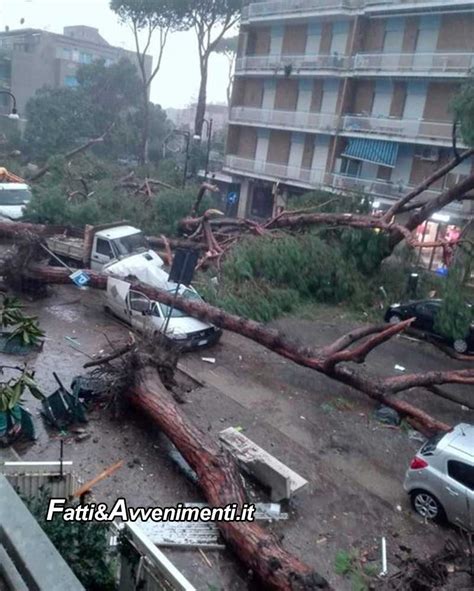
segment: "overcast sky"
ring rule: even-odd
[[[120,24],[116,15],[109,8],[109,0],[0,0],[0,29],[9,26],[10,30],[21,28],[39,28],[58,33],[62,33],[64,26],[77,25],[88,25],[99,29],[103,37],[111,44],[133,50],[134,46],[132,33],[128,27]],[[185,106],[197,98],[199,82],[199,70],[197,56],[197,45],[193,30],[185,33],[175,33],[170,37],[161,69],[153,84],[151,95],[152,101],[161,104],[164,108]],[[208,91],[208,102],[226,102],[226,89],[228,77],[227,60],[222,56],[211,57]],[[26,19],[24,24],[19,24],[22,18]]]

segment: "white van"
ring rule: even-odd
[[[25,207],[31,200],[32,196],[30,188],[27,184],[17,183],[0,183],[0,218],[5,218],[11,220],[17,220],[23,217]]]
[[[129,283],[116,278],[110,277],[107,282],[106,309],[133,327],[139,332],[153,336],[163,332],[166,321],[170,313],[170,308],[163,304],[151,300],[142,293],[132,290]],[[192,349],[209,346],[218,342],[222,333],[220,329],[189,316],[180,310],[173,309],[165,335],[180,343],[187,349]],[[179,296],[192,300],[203,301],[198,293],[191,287],[180,286]],[[176,284],[168,282],[168,275],[163,270],[164,282],[159,287],[174,294],[176,290]]]

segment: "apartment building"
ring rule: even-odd
[[[238,214],[265,217],[283,207],[292,195],[318,188],[336,191],[354,191],[373,195],[376,209],[383,210],[451,157],[452,119],[449,105],[463,81],[470,76],[474,65],[474,0],[287,0],[251,2],[244,6],[230,117],[225,172],[231,175],[239,190]],[[455,203],[437,216],[437,222],[421,230],[426,237],[438,236],[471,215],[470,205]],[[473,170],[471,161],[465,163],[425,193],[425,197],[433,196]]]
[[[26,103],[41,87],[48,86],[53,88],[77,86],[76,73],[78,66],[102,59],[108,64],[114,63],[125,57],[136,64],[136,53],[109,44],[100,34],[98,29],[86,26],[65,26],[62,35],[36,29],[24,29],[0,32],[0,89],[9,90],[16,96],[19,114],[24,113]],[[0,95],[0,112],[7,112],[11,107],[10,99],[4,95]],[[147,55],[146,66],[151,71],[152,57]]]

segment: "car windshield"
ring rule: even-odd
[[[435,436],[434,436],[427,441],[422,447],[420,451],[421,455],[426,456],[434,455],[433,454],[436,450],[438,444],[441,440],[447,433],[441,433]]]
[[[30,191],[26,189],[15,190],[13,189],[2,189],[0,192],[0,206],[10,206],[23,205],[30,202],[32,196]]]
[[[201,302],[202,298],[194,291],[188,288],[186,288],[183,292],[178,294],[185,299]],[[175,308],[172,312],[171,318],[182,318],[188,316],[188,314],[182,311]],[[163,304],[160,304],[163,316],[167,318],[170,313],[170,307]],[[175,290],[169,290],[169,293],[172,293],[174,296]]]
[[[119,238],[115,239],[113,242],[118,252],[119,256],[126,256],[148,250],[148,244],[145,237],[141,232],[137,232],[137,233]]]

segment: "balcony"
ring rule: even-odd
[[[343,116],[341,128],[344,135],[371,135],[375,136],[379,135],[386,139],[388,135],[402,141],[426,143],[436,145],[451,145],[452,141],[452,124],[445,122],[438,122],[419,120],[411,120],[386,117],[367,117],[354,115]]]
[[[300,183],[310,188],[320,186],[324,177],[324,169],[320,168],[307,169],[288,165],[255,160],[232,155],[226,157],[224,170],[237,173],[276,180],[283,181],[287,180],[293,182]]]
[[[350,64],[350,59],[345,56],[339,55],[314,55],[309,54],[296,56],[282,55],[245,56],[237,59],[236,64],[236,73],[243,72],[247,73],[254,71],[261,73],[265,70],[272,74],[292,74],[300,74],[305,75],[309,72],[314,71],[320,71],[320,73],[331,72],[333,75],[347,70]]]
[[[324,178],[324,182],[325,188],[346,192],[355,192],[372,196],[372,197],[385,198],[396,201],[401,198],[414,188],[407,182],[388,182],[375,179],[366,179],[348,176],[341,174],[327,173]],[[423,202],[436,197],[443,191],[441,190],[431,189],[426,191],[420,196],[419,201]],[[460,202],[452,202],[445,210],[448,212],[463,215],[463,204]]]
[[[231,109],[230,118],[230,123],[237,123],[265,127],[265,126],[286,129],[306,131],[310,130],[321,131],[328,133],[333,133],[337,130],[338,124],[338,116],[334,114],[276,110],[238,106]]]
[[[361,5],[361,0],[298,0],[294,1],[282,1],[252,2],[242,10],[242,21],[253,21],[270,20],[273,18],[285,17],[300,18],[317,14],[333,14],[348,13],[357,8]]]
[[[335,14],[349,14],[380,13],[398,11],[406,12],[413,9],[430,8],[445,8],[448,0],[295,0],[291,1],[271,1],[251,2],[242,9],[242,22],[258,22],[274,20],[283,18],[288,19]],[[450,5],[461,8],[472,5],[472,0],[450,0]]]
[[[416,53],[394,54],[383,53],[373,54],[357,54],[353,61],[353,71],[367,75],[383,76],[385,77],[396,74],[403,74],[409,76],[431,75],[439,77],[451,77],[468,76],[474,67],[474,53],[451,53],[439,52],[437,53]]]

